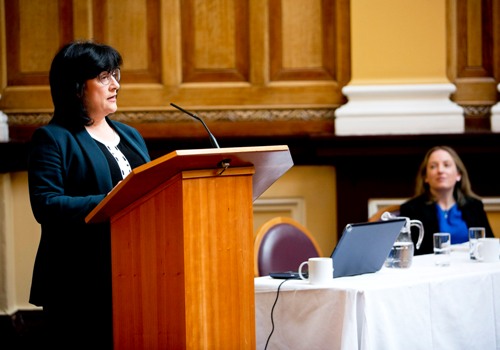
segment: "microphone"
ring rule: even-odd
[[[210,138],[210,141],[213,147],[216,148],[220,148],[213,134],[212,134],[207,126],[203,120],[196,115],[190,112],[185,110],[182,108],[172,103],[169,104],[186,114],[199,121],[200,121],[206,130]]]

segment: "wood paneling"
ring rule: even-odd
[[[38,120],[37,114],[50,113],[53,109],[47,78],[51,60],[56,51],[63,43],[76,39],[93,38],[117,48],[123,57],[122,82],[119,104],[120,113],[134,113],[133,122],[141,125],[140,113],[154,111],[171,111],[170,101],[194,111],[205,109],[216,110],[305,109],[328,108],[332,112],[346,101],[340,90],[350,79],[349,0],[316,0],[312,2],[300,0],[278,2],[274,0],[64,0],[53,1],[41,11],[43,0],[14,0],[4,2],[8,20],[1,24],[7,28],[7,67],[2,67],[7,74],[7,85],[1,92],[0,109],[9,116],[10,134],[20,134],[16,128],[26,125],[11,119],[29,115]],[[237,129],[237,123],[224,126]],[[167,117],[160,124],[170,123]]]
[[[274,15],[270,20],[270,42],[271,80],[275,81],[286,80],[324,80],[336,83],[346,83],[349,76],[339,67],[349,66],[350,56],[342,42],[344,40],[349,40],[349,31],[345,30],[344,16],[349,12],[348,2],[342,1],[301,0],[290,0],[285,1],[271,0],[269,4],[269,13]]]
[[[123,58],[123,77],[122,84],[133,83],[145,84],[150,83],[161,83],[161,74],[162,62],[160,53],[161,43],[160,17],[161,11],[159,0],[122,0],[118,1],[108,0],[93,0],[93,18],[94,38],[98,41],[110,44],[120,52]]]
[[[48,73],[52,59],[59,47],[73,37],[72,28],[72,9],[71,2],[62,0],[49,2],[41,0],[11,0],[5,2],[5,9],[6,45],[7,83],[9,87],[32,85],[48,85]]]
[[[250,24],[248,0],[218,0],[214,1],[194,0],[185,0],[181,9],[182,29],[182,55],[183,59],[182,78],[183,83],[202,82],[223,82],[230,81],[249,82],[249,66],[250,62],[249,51],[249,38]]]
[[[500,72],[498,54],[500,50],[500,35],[498,31],[500,18],[500,6],[498,0],[447,0],[447,26],[448,46],[447,59],[448,76],[456,87],[456,91],[451,97],[453,101],[464,107],[465,121],[466,130],[490,130],[490,113],[491,107],[498,102],[500,96],[497,90],[497,86],[500,80]]]

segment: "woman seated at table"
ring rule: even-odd
[[[401,205],[400,216],[407,217],[421,221],[424,227],[424,238],[419,250],[415,250],[416,255],[433,253],[433,232],[447,232],[451,234],[452,245],[468,241],[468,227],[485,227],[487,237],[493,237],[493,233],[486,215],[482,201],[472,190],[468,174],[464,164],[456,152],[448,146],[435,146],[427,152],[419,168],[416,179],[415,196]],[[416,238],[417,234],[411,235]]]

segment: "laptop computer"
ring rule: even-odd
[[[348,224],[344,229],[339,241],[331,255],[333,261],[334,271],[334,278],[340,277],[357,275],[376,272],[381,269],[394,243],[405,223],[406,218],[384,221],[368,222]],[[271,273],[270,276],[274,278],[299,278],[297,271],[281,272]]]
[[[368,222],[362,223],[348,224],[344,229],[341,237],[331,256],[333,261],[334,271],[334,277],[350,276],[376,272],[381,269],[393,245],[405,223],[406,218],[384,221]]]

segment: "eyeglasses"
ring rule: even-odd
[[[113,77],[117,83],[118,82],[120,81],[121,77],[120,69],[118,68],[117,68],[109,72],[103,72],[98,75],[97,78],[101,84],[105,85],[109,85],[111,82],[111,77]]]

